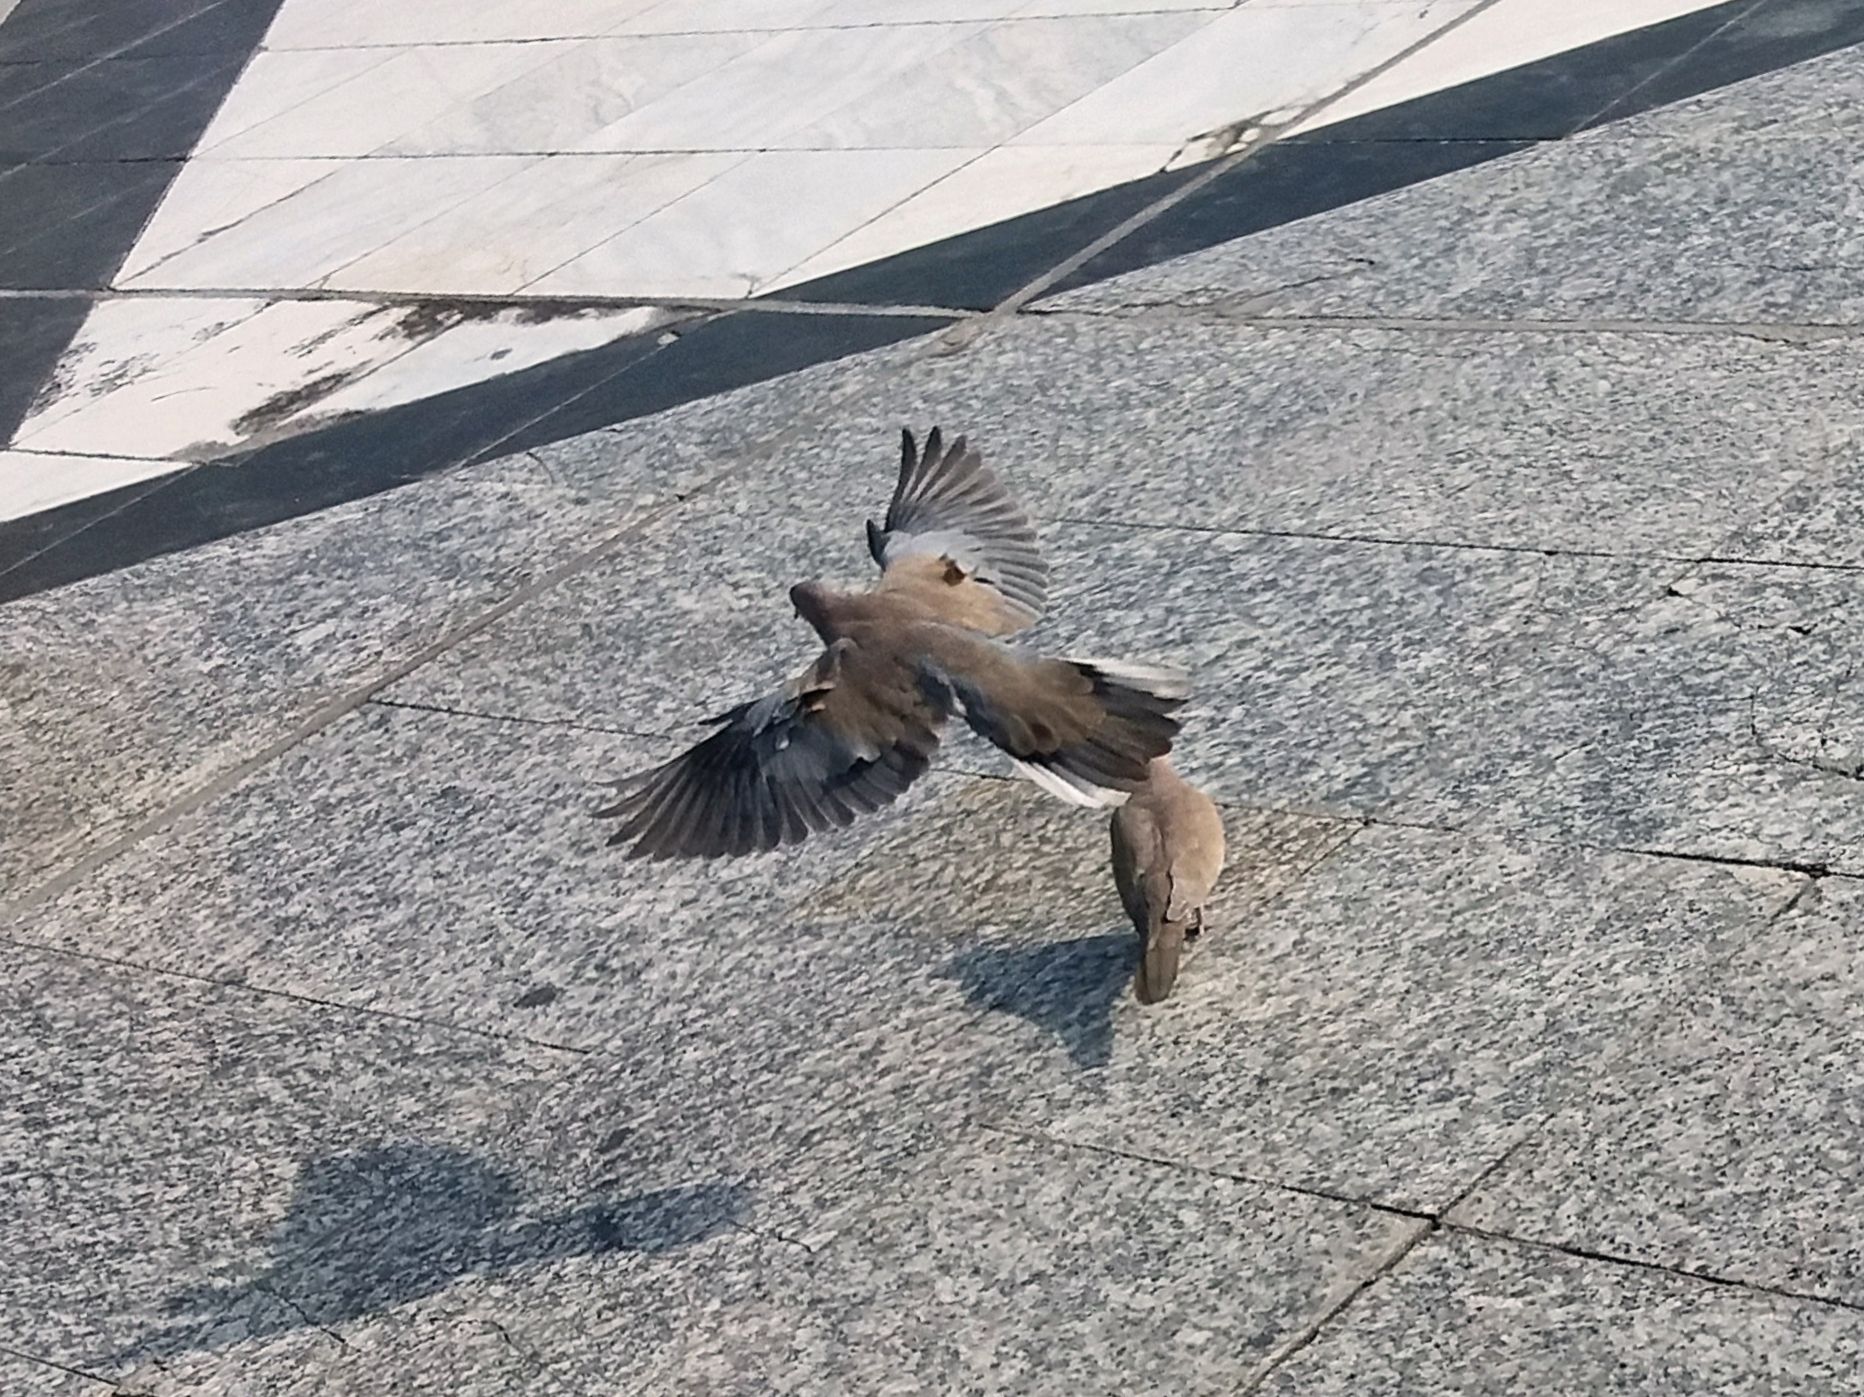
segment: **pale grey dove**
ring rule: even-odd
[[[814,628],[827,648],[785,687],[717,715],[720,729],[675,759],[621,782],[620,800],[596,814],[623,820],[609,843],[632,842],[630,856],[659,858],[737,855],[793,843],[891,803],[926,770],[946,719],[958,714],[1048,792],[1079,805],[1112,805],[1145,779],[1148,761],[1169,751],[1188,690],[1182,673],[1105,660],[1045,659],[1012,648],[998,639],[1032,625],[1046,606],[1048,570],[1029,520],[962,437],[946,448],[936,427],[920,453],[905,431],[898,483],[883,525],[867,525],[869,549],[883,573],[871,590],[842,593],[818,582],[798,583],[789,594],[796,613]]]
[[[1166,999],[1174,986],[1185,941],[1203,930],[1204,908],[1224,864],[1224,830],[1218,810],[1210,798],[1183,779],[1163,755],[1151,761],[1149,778],[1115,811],[1110,822],[1113,872],[1123,904],[1142,940],[1141,957],[1134,982],[1135,998],[1149,1005]]]

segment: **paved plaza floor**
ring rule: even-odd
[[[0,1394],[1135,1394],[1848,1394],[1864,1383],[1864,182],[1864,5],[1828,0],[1655,3],[898,0],[0,1],[0,1279]],[[1106,817],[1046,797],[980,741],[955,735],[897,806],[780,853],[712,863],[634,863],[604,845],[601,782],[671,755],[812,653],[784,591],[809,576],[867,580],[863,521],[885,510],[902,426],[966,433],[1031,513],[1055,574],[1039,648],[1185,666],[1195,677],[1176,760],[1223,804],[1231,858],[1205,936],[1164,1005],[1133,1001],[1134,937],[1106,869]]]

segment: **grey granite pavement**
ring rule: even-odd
[[[1848,253],[1855,51],[1046,302],[957,344],[908,343],[48,593],[0,611],[0,777],[13,795],[0,852],[0,1387],[9,1392],[615,1394],[759,1392],[1830,1393],[1852,1390],[1863,1353],[1857,921],[1864,912],[1864,467]],[[834,838],[720,867],[635,865],[604,848],[596,783],[676,750],[700,720],[800,667],[811,649],[783,591],[802,576],[863,577],[862,519],[883,507],[902,422],[970,431],[1033,508],[1057,573],[1041,647],[1185,662],[1197,673],[1181,764],[1224,802],[1232,863],[1173,1000],[1142,1010],[1127,991],[1136,947],[1105,873],[1105,819],[1046,800],[961,733],[900,805]]]

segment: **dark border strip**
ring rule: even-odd
[[[381,493],[441,471],[528,449],[937,330],[953,321],[936,317],[756,313],[718,316],[647,332],[507,375],[278,441],[226,462],[188,469],[153,486],[143,482],[0,526],[0,551],[38,546],[0,577],[0,603],[160,556]]]
[[[1159,174],[776,293],[762,310],[695,318],[667,345],[664,331],[577,354],[430,399],[302,434],[150,488],[137,486],[0,526],[0,585],[0,602],[368,495],[465,463],[540,445],[936,329],[949,321],[936,316],[818,315],[770,311],[770,302],[914,305],[985,311],[1199,173],[1193,169]],[[1343,206],[1864,41],[1864,7],[1823,0],[1733,0],[1268,146],[1093,258],[1051,290],[1069,289]],[[222,5],[276,3],[272,0],[221,0]]]

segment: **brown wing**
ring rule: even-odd
[[[1034,623],[1046,608],[1048,568],[1029,520],[1000,481],[961,436],[946,449],[939,429],[933,428],[921,453],[910,430],[903,432],[900,476],[883,525],[867,522],[869,551],[884,571],[876,590],[908,590],[943,620],[994,635],[1009,635]]]
[[[851,640],[839,640],[785,688],[720,714],[720,729],[677,758],[625,781],[620,800],[595,814],[624,821],[608,843],[633,842],[629,857],[665,858],[739,855],[799,842],[810,833],[848,825],[855,817],[891,803],[926,770],[947,713],[894,659],[864,654]]]
[[[1174,715],[1189,697],[1186,676],[1176,671],[1104,660],[1031,658],[998,642],[930,626],[921,634],[927,691],[940,695],[951,711],[961,712],[970,726],[1011,758],[1020,772],[1060,799],[1084,806],[1114,806],[1146,781],[1151,760],[1168,752],[1180,725]]]

